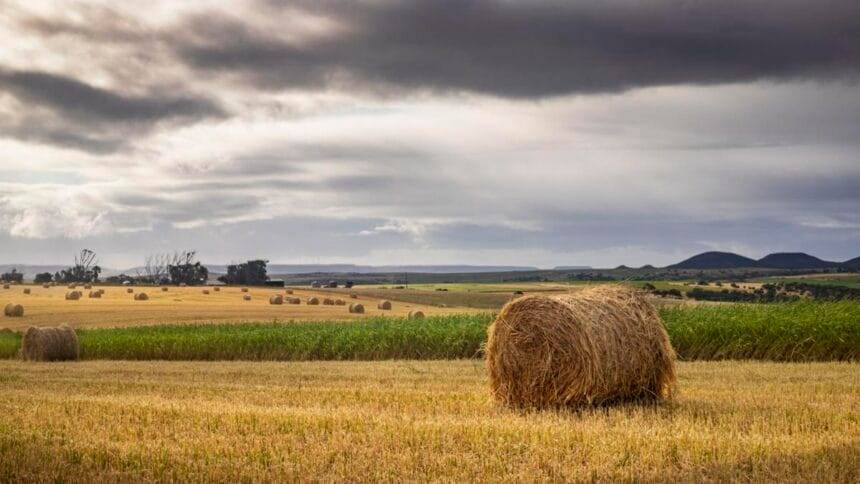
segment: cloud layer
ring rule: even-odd
[[[701,249],[740,250],[752,256],[774,250],[805,250],[833,260],[854,257],[860,236],[860,95],[860,5],[853,1],[557,2],[466,1],[238,2],[228,9],[217,2],[155,2],[145,13],[128,5],[94,1],[59,7],[50,2],[9,2],[0,18],[0,122],[0,239],[7,261],[44,261],[45,252],[63,255],[81,245],[100,248],[107,263],[132,265],[155,248],[196,247],[212,263],[260,255],[279,262],[469,263],[553,265],[667,263]]]

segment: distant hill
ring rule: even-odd
[[[521,271],[534,271],[539,269],[535,267],[525,266],[499,266],[465,265],[393,265],[379,266],[344,264],[268,264],[268,273],[272,275],[283,274],[346,273],[366,274],[383,273],[419,273],[436,274],[459,273],[483,273]],[[226,265],[206,265],[212,273],[226,273]]]
[[[857,258],[851,259],[842,263],[843,267],[844,267],[851,270],[860,270],[860,257],[855,257]]]
[[[711,251],[702,253],[689,258],[681,262],[667,267],[673,269],[717,269],[749,268],[757,266],[757,261],[737,254],[726,252]]]
[[[832,267],[838,267],[840,264],[836,262],[825,261],[805,253],[774,253],[766,256],[758,261],[758,266],[764,268],[787,269],[812,269]]]
[[[557,266],[552,269],[553,270],[558,271],[579,270],[585,270],[592,269],[592,267],[590,266]]]

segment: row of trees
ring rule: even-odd
[[[143,266],[135,271],[135,275],[123,275],[107,277],[106,282],[113,283],[135,282],[145,284],[201,285],[206,284],[209,278],[209,269],[198,260],[196,250],[186,250],[172,253],[164,253],[147,256]],[[53,282],[60,283],[98,283],[102,272],[96,253],[89,249],[83,249],[75,258],[72,266],[52,274],[48,272],[37,274],[34,281],[40,284]],[[268,281],[267,268],[268,260],[252,260],[244,263],[229,265],[224,276],[218,278],[226,284],[263,285]],[[10,272],[0,275],[3,282],[10,283],[23,283],[23,274],[14,269]]]

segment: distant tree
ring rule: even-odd
[[[208,281],[209,272],[206,267],[196,260],[196,251],[184,251],[175,255],[172,262],[168,266],[168,272],[171,283],[177,285],[183,284],[190,285],[199,285],[204,284]]]
[[[247,285],[263,285],[268,281],[267,270],[268,261],[264,260],[251,260],[244,263],[229,265],[227,268],[227,274],[218,278],[218,280],[226,284]]]
[[[5,283],[22,283],[24,274],[19,272],[14,267],[10,272],[4,273],[0,276],[0,280]]]
[[[43,272],[45,273],[40,273],[35,276],[34,281],[37,284],[42,284],[51,283],[53,280],[53,275],[49,272]]]
[[[71,283],[83,283],[98,282],[102,269],[97,263],[97,258],[94,251],[87,249],[83,249],[75,258],[73,266],[58,272],[54,276],[54,282]]]

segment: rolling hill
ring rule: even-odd
[[[758,267],[780,269],[815,269],[833,267],[838,267],[840,264],[836,262],[825,261],[805,253],[774,253],[768,255],[757,261]]]
[[[722,269],[745,268],[757,267],[757,261],[737,254],[726,252],[711,251],[702,253],[689,258],[679,263],[669,266],[670,269]]]

